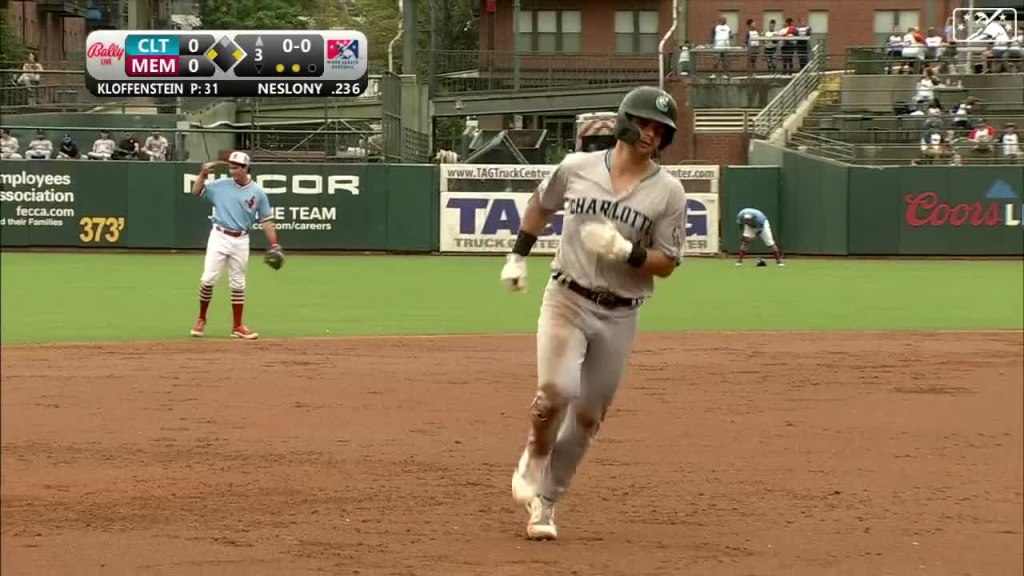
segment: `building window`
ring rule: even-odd
[[[917,10],[876,10],[874,14],[874,34],[876,46],[885,46],[887,41],[895,26],[899,26],[901,34],[905,34],[910,27],[919,27],[920,12]]]
[[[828,33],[829,19],[829,12],[822,10],[820,11],[810,11],[807,22],[811,29],[811,35],[812,41],[816,44],[824,41]]]
[[[518,51],[547,53],[566,52],[579,52],[581,47],[582,28],[580,11],[573,11],[544,10],[540,11],[521,11],[519,15],[519,33],[516,39],[516,47]]]
[[[617,53],[630,53],[657,54],[659,40],[659,15],[657,11],[615,11],[615,37]]]

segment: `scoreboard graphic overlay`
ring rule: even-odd
[[[233,96],[237,97],[258,96],[355,97],[365,92],[368,80],[367,40],[364,34],[354,31],[167,31],[101,30],[90,33],[86,42],[86,85],[93,95],[103,97],[162,96]]]

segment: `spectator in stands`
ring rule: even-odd
[[[1011,39],[1007,55],[1007,61],[1010,71],[1015,72],[1020,72],[1024,71],[1024,66],[1021,65],[1024,63],[1024,25],[1017,29],[1016,35]]]
[[[987,46],[983,56],[984,64],[984,72],[993,73],[997,71],[1005,71],[1005,63],[1011,40],[1009,31],[1000,23],[993,19],[979,32],[972,34],[969,38],[974,41],[987,41]]]
[[[922,135],[920,143],[920,147],[923,157],[931,163],[940,158],[947,156],[949,148],[944,137],[932,120],[929,120],[927,124],[928,127]]]
[[[99,138],[94,141],[91,151],[87,153],[87,158],[95,160],[107,160],[111,159],[116,148],[116,144],[110,136],[109,130],[101,130]]]
[[[994,128],[983,118],[979,118],[974,127],[968,135],[968,141],[974,144],[974,151],[981,153],[988,153],[992,151],[992,144],[996,139],[997,134]]]
[[[64,134],[56,156],[57,159],[80,159],[81,157],[79,149],[77,145],[73,140],[70,134]]]
[[[886,70],[890,73],[895,72],[899,73],[902,72],[902,53],[904,42],[904,36],[899,26],[894,26],[892,33],[889,37],[886,44],[887,52],[887,63]],[[893,63],[897,64],[896,70],[893,67]]]
[[[932,63],[937,65],[943,56],[944,52],[945,39],[939,34],[935,28],[929,28],[924,42],[926,47],[927,59]]]
[[[764,52],[769,74],[777,74],[779,70],[778,66],[779,60],[779,42],[776,38],[780,35],[780,31],[776,29],[777,23],[775,19],[769,20],[768,29],[764,31]]]
[[[1004,128],[1004,131],[1000,138],[1002,148],[1003,156],[1010,159],[1018,159],[1022,157],[1018,134],[1014,123],[1007,123]]]
[[[151,161],[161,161],[166,160],[166,156],[168,145],[167,139],[157,130],[153,130],[150,136],[148,136],[140,153],[140,157],[147,158]]]
[[[916,73],[924,68],[926,57],[925,37],[920,33],[916,27],[910,27],[904,36],[903,43],[902,54],[904,62],[904,72],[908,73],[912,72]]]
[[[140,143],[130,131],[125,131],[123,137],[113,155],[114,159],[121,160],[133,160],[139,158],[140,148]]]
[[[920,105],[926,103],[936,100],[935,92],[935,88],[941,85],[941,80],[935,74],[933,68],[925,68],[917,83],[917,92],[915,98],[915,102]]]
[[[969,130],[972,124],[971,119],[971,114],[975,104],[976,99],[974,97],[964,96],[959,103],[954,106],[952,112],[954,118],[953,125],[960,129]]]
[[[795,44],[798,40],[793,40],[797,35],[797,30],[792,18],[787,18],[785,22],[786,26],[781,30],[780,35],[785,38],[782,42],[781,49],[781,53],[783,74],[789,75],[794,73],[794,60],[796,53],[796,48]]]
[[[940,102],[937,98],[933,98],[929,104],[926,113],[928,116],[935,117],[940,117],[944,114]]]
[[[727,59],[733,33],[727,23],[727,19],[724,16],[719,18],[717,23],[712,32],[712,44],[718,54],[716,69],[720,66],[723,71],[728,71],[728,63]]]
[[[27,159],[49,159],[53,152],[53,147],[52,142],[47,138],[44,129],[37,129],[35,137],[29,144],[25,154]]]
[[[39,73],[43,71],[42,65],[36,61],[35,53],[28,53],[27,60],[22,67],[22,72],[15,81],[16,84],[27,88],[33,88],[37,86],[41,83],[41,77]]]
[[[797,57],[799,64],[799,70],[801,70],[809,63],[810,47],[810,37],[813,31],[802,16],[795,28],[797,38],[795,48]]]
[[[40,73],[43,69],[42,65],[36,61],[35,54],[30,52],[27,57],[27,61],[22,65],[22,72],[15,80],[15,84],[28,90],[28,103],[32,105],[36,104],[36,88],[41,84],[41,77]]]
[[[745,39],[745,44],[747,48],[748,62],[748,70],[752,72],[756,71],[758,57],[759,57],[761,48],[760,43],[760,35],[755,25],[753,19],[746,20],[747,29]]]
[[[22,157],[19,153],[20,146],[17,139],[11,135],[10,130],[5,127],[0,134],[0,159],[22,159]]]

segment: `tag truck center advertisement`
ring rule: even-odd
[[[450,253],[499,253],[511,251],[529,199],[540,182],[554,171],[556,165],[502,165],[442,164],[440,182],[440,251]],[[687,190],[694,187],[686,184],[696,181],[708,181],[699,188],[713,190],[709,193],[687,193],[686,254],[711,255],[719,253],[719,208],[718,187],[720,167],[704,165],[674,165],[662,167],[682,181]],[[534,246],[533,254],[554,254],[558,247],[562,228],[563,212],[557,212],[552,218]]]

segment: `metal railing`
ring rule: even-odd
[[[57,62],[43,63],[43,70],[35,71],[26,71],[22,69],[22,62],[1,61],[0,66],[0,107],[4,108],[5,113],[15,112],[19,109],[28,109],[47,106],[67,106],[80,102],[83,96],[91,97],[85,88],[84,69],[84,62]]]
[[[436,94],[448,94],[478,92],[512,92],[520,90],[630,85],[658,81],[658,54],[579,53],[575,54],[502,51],[452,51],[440,50],[434,52]]]
[[[790,146],[805,151],[830,159],[851,164],[855,158],[855,146],[847,143],[834,140],[817,135],[804,132],[799,129],[790,134],[789,142]]]
[[[607,87],[642,84],[656,84],[659,80],[659,61],[666,77],[685,75],[691,77],[705,78],[734,75],[785,76],[793,75],[808,65],[814,49],[751,53],[743,46],[735,46],[724,49],[700,46],[682,49],[678,47],[671,53],[659,55],[655,53],[636,54],[614,53],[549,53],[477,50],[463,51],[438,50],[433,52],[434,71],[433,88],[436,95],[449,95],[476,92],[514,92],[520,90],[540,90]],[[817,46],[817,53],[824,54],[824,42],[808,41],[808,46]],[[822,66],[828,58],[821,58],[818,65]]]
[[[778,129],[782,127],[785,122],[818,87],[823,76],[823,64],[824,58],[821,44],[812,46],[810,58],[807,63],[792,79],[784,89],[780,91],[754,119],[752,132],[756,136],[768,138]]]
[[[940,73],[947,74],[1018,73],[1024,72],[1024,48],[1011,48],[1005,52],[1005,57],[993,58],[987,52],[987,47],[982,45],[959,45],[953,44],[934,47],[891,48],[886,46],[853,46],[847,48],[841,58],[835,57],[836,64],[842,64],[841,68],[857,75],[871,75],[920,73],[924,66],[936,67]]]

